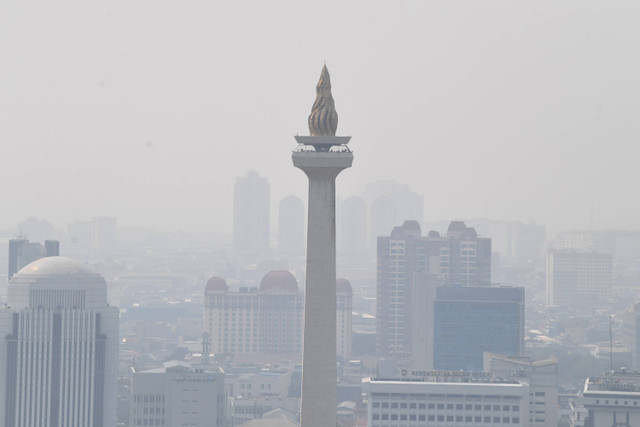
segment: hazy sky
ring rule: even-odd
[[[640,130],[640,1],[625,1],[338,1],[314,2],[294,1],[130,0],[32,1],[4,0],[0,14],[0,227],[11,227],[30,215],[44,218],[61,227],[73,219],[101,215],[116,216],[122,225],[146,225],[157,228],[231,232],[233,180],[252,168],[270,179],[273,206],[286,194],[306,195],[306,177],[290,164],[295,133],[308,134],[307,121],[323,61],[329,66],[339,119],[338,134],[353,135],[354,165],[339,177],[339,194],[345,197],[362,192],[365,184],[380,179],[394,179],[425,195],[425,220],[459,217],[536,220],[556,229],[589,226],[592,203],[595,227],[640,228],[640,182],[638,175]]]

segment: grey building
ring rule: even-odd
[[[266,178],[260,177],[256,171],[248,171],[244,177],[237,178],[234,188],[233,233],[233,250],[240,253],[260,254],[269,249],[270,203],[270,187]]]
[[[445,237],[434,231],[423,237],[418,221],[405,221],[402,226],[394,228],[390,236],[378,237],[377,258],[377,351],[380,356],[401,355],[409,355],[412,350],[412,321],[414,286],[414,277],[416,273],[427,272],[433,274],[439,284],[450,287],[489,286],[491,279],[491,239],[479,237],[473,228],[467,226],[461,221],[452,221]]]
[[[41,258],[53,256],[59,256],[59,242],[56,240],[45,240],[44,245],[35,242],[31,242],[26,239],[13,239],[9,241],[8,270],[8,280],[23,267]]]

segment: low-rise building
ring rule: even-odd
[[[498,425],[506,427],[516,426],[529,427],[529,385],[512,380],[500,380],[492,378],[489,374],[448,371],[414,371],[401,378],[389,379],[365,379],[364,387],[368,402],[368,427],[417,426],[424,427],[445,425],[458,426]]]

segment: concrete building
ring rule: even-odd
[[[254,171],[248,171],[244,177],[237,178],[234,188],[233,233],[233,248],[235,252],[259,255],[268,250],[269,246],[270,208],[270,188],[267,178],[261,177]]]
[[[412,301],[414,290],[414,274],[426,271],[436,276],[439,283],[448,287],[489,286],[491,265],[491,239],[478,237],[473,228],[467,227],[460,221],[451,222],[446,237],[441,237],[439,233],[431,231],[427,236],[422,236],[420,225],[415,221],[405,221],[402,226],[394,228],[390,236],[378,237],[377,262],[377,351],[380,356],[408,356],[412,351],[412,320],[414,305]]]
[[[554,356],[546,359],[534,360],[524,357],[507,356],[484,352],[484,371],[489,373],[495,378],[512,379],[528,384],[530,393],[529,422],[530,427],[543,427],[556,425],[559,419],[558,408],[558,361]]]
[[[324,65],[316,90],[317,96],[308,120],[310,136],[295,136],[299,147],[292,154],[293,165],[305,173],[309,181],[309,191],[305,307],[301,413],[301,427],[335,426],[337,418],[336,315],[336,249],[335,180],[341,171],[351,166],[354,156],[346,145],[351,137],[335,137],[338,119],[333,100],[328,70]]]
[[[41,258],[53,256],[59,256],[59,242],[56,240],[45,240],[44,245],[35,242],[31,242],[26,239],[11,239],[9,242],[8,267],[8,279],[10,279],[21,269],[25,266]]]
[[[119,335],[118,319],[119,310],[107,303],[107,287],[103,278],[78,261],[54,256],[42,258],[24,267],[8,283],[8,308],[0,309],[0,417],[3,426],[39,427],[45,425],[53,427],[81,426],[86,427],[101,427],[114,426],[116,422],[116,387]]]
[[[612,287],[612,258],[611,254],[588,252],[570,249],[566,250],[554,250],[548,251],[547,264],[547,294],[549,306],[580,308],[604,307],[611,295]]]
[[[304,204],[302,200],[295,196],[291,195],[282,199],[279,205],[278,232],[278,250],[281,255],[296,256],[304,255],[304,245],[305,241],[304,228]]]
[[[226,426],[226,409],[225,374],[219,369],[214,367],[210,370],[194,369],[186,362],[173,361],[164,363],[162,367],[137,371],[135,368],[131,368],[130,426],[184,426],[201,427]]]
[[[289,271],[272,271],[263,278],[259,288],[240,287],[238,291],[230,291],[225,280],[219,277],[212,277],[207,283],[205,291],[205,331],[210,337],[211,352],[234,354],[236,361],[262,363],[266,361],[277,362],[281,360],[300,360],[302,353],[303,319],[303,295],[299,290],[295,277]],[[352,334],[352,292],[350,284],[346,279],[337,279],[336,300],[337,356],[346,360],[350,359]]]
[[[408,373],[405,377],[394,379],[375,379],[365,380],[364,386],[368,402],[368,427],[418,426],[422,427],[439,426],[514,426],[529,427],[529,385],[511,380],[498,380],[481,373],[473,374],[456,372],[434,371],[417,371]]]
[[[640,425],[640,373],[623,371],[606,374],[598,378],[588,378],[585,382],[580,401],[588,413],[584,421],[584,427],[616,426],[627,427]]]
[[[524,288],[514,287],[461,287],[439,286],[431,273],[420,273],[415,276],[412,323],[422,327],[414,329],[414,350],[412,354],[412,366],[416,369],[462,370],[478,372],[483,370],[483,355],[485,351],[514,356],[522,356],[524,351]]]

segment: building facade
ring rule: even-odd
[[[565,249],[563,250],[549,250],[547,261],[547,294],[549,306],[580,308],[586,308],[601,307],[605,305],[611,295],[612,287],[612,256],[608,254],[582,251],[573,249]]]
[[[484,371],[492,374],[494,378],[512,379],[529,384],[530,390],[529,423],[530,427],[543,427],[556,425],[559,419],[558,406],[558,360],[554,357],[537,360],[533,360],[527,357],[514,357],[485,352],[484,357]]]
[[[445,237],[433,231],[426,236],[422,236],[420,226],[417,221],[405,221],[402,226],[394,228],[390,236],[378,237],[377,264],[377,353],[382,356],[396,356],[409,355],[413,350],[412,340],[413,336],[412,326],[414,309],[422,311],[421,307],[413,305],[414,287],[414,275],[425,272],[434,275],[439,284],[448,287],[490,286],[491,256],[491,239],[478,237],[474,229],[459,221],[452,222]]]
[[[607,374],[597,378],[588,378],[585,383],[580,400],[587,413],[584,423],[585,427],[613,426],[618,427],[628,427],[640,425],[640,375],[636,372],[616,372]]]
[[[177,426],[210,427],[226,426],[226,409],[225,374],[219,369],[193,369],[189,363],[173,361],[164,363],[162,367],[138,371],[133,367],[131,374],[130,426]]]
[[[240,287],[239,291],[230,291],[224,279],[215,276],[208,281],[205,291],[205,330],[210,336],[211,352],[234,354],[237,360],[264,362],[265,358],[275,361],[282,359],[299,360],[302,354],[303,308],[304,295],[299,291],[295,277],[289,271],[272,271],[263,278],[259,288]],[[352,293],[350,284],[346,279],[338,279],[337,284],[337,355],[348,360],[351,352],[352,328],[351,324],[352,310]]]
[[[422,427],[439,426],[511,426],[528,427],[529,397],[529,385],[510,380],[497,380],[483,374],[464,374],[440,371],[430,372],[419,371],[407,373],[406,377],[395,379],[375,379],[365,380],[364,387],[368,400],[368,427],[418,426]]]
[[[9,308],[0,309],[0,419],[5,427],[39,427],[44,425],[54,427],[110,427],[116,424],[116,384],[119,337],[119,310],[107,303],[107,287],[103,278],[78,261],[56,256],[41,258],[21,269],[9,282],[8,291]]]

